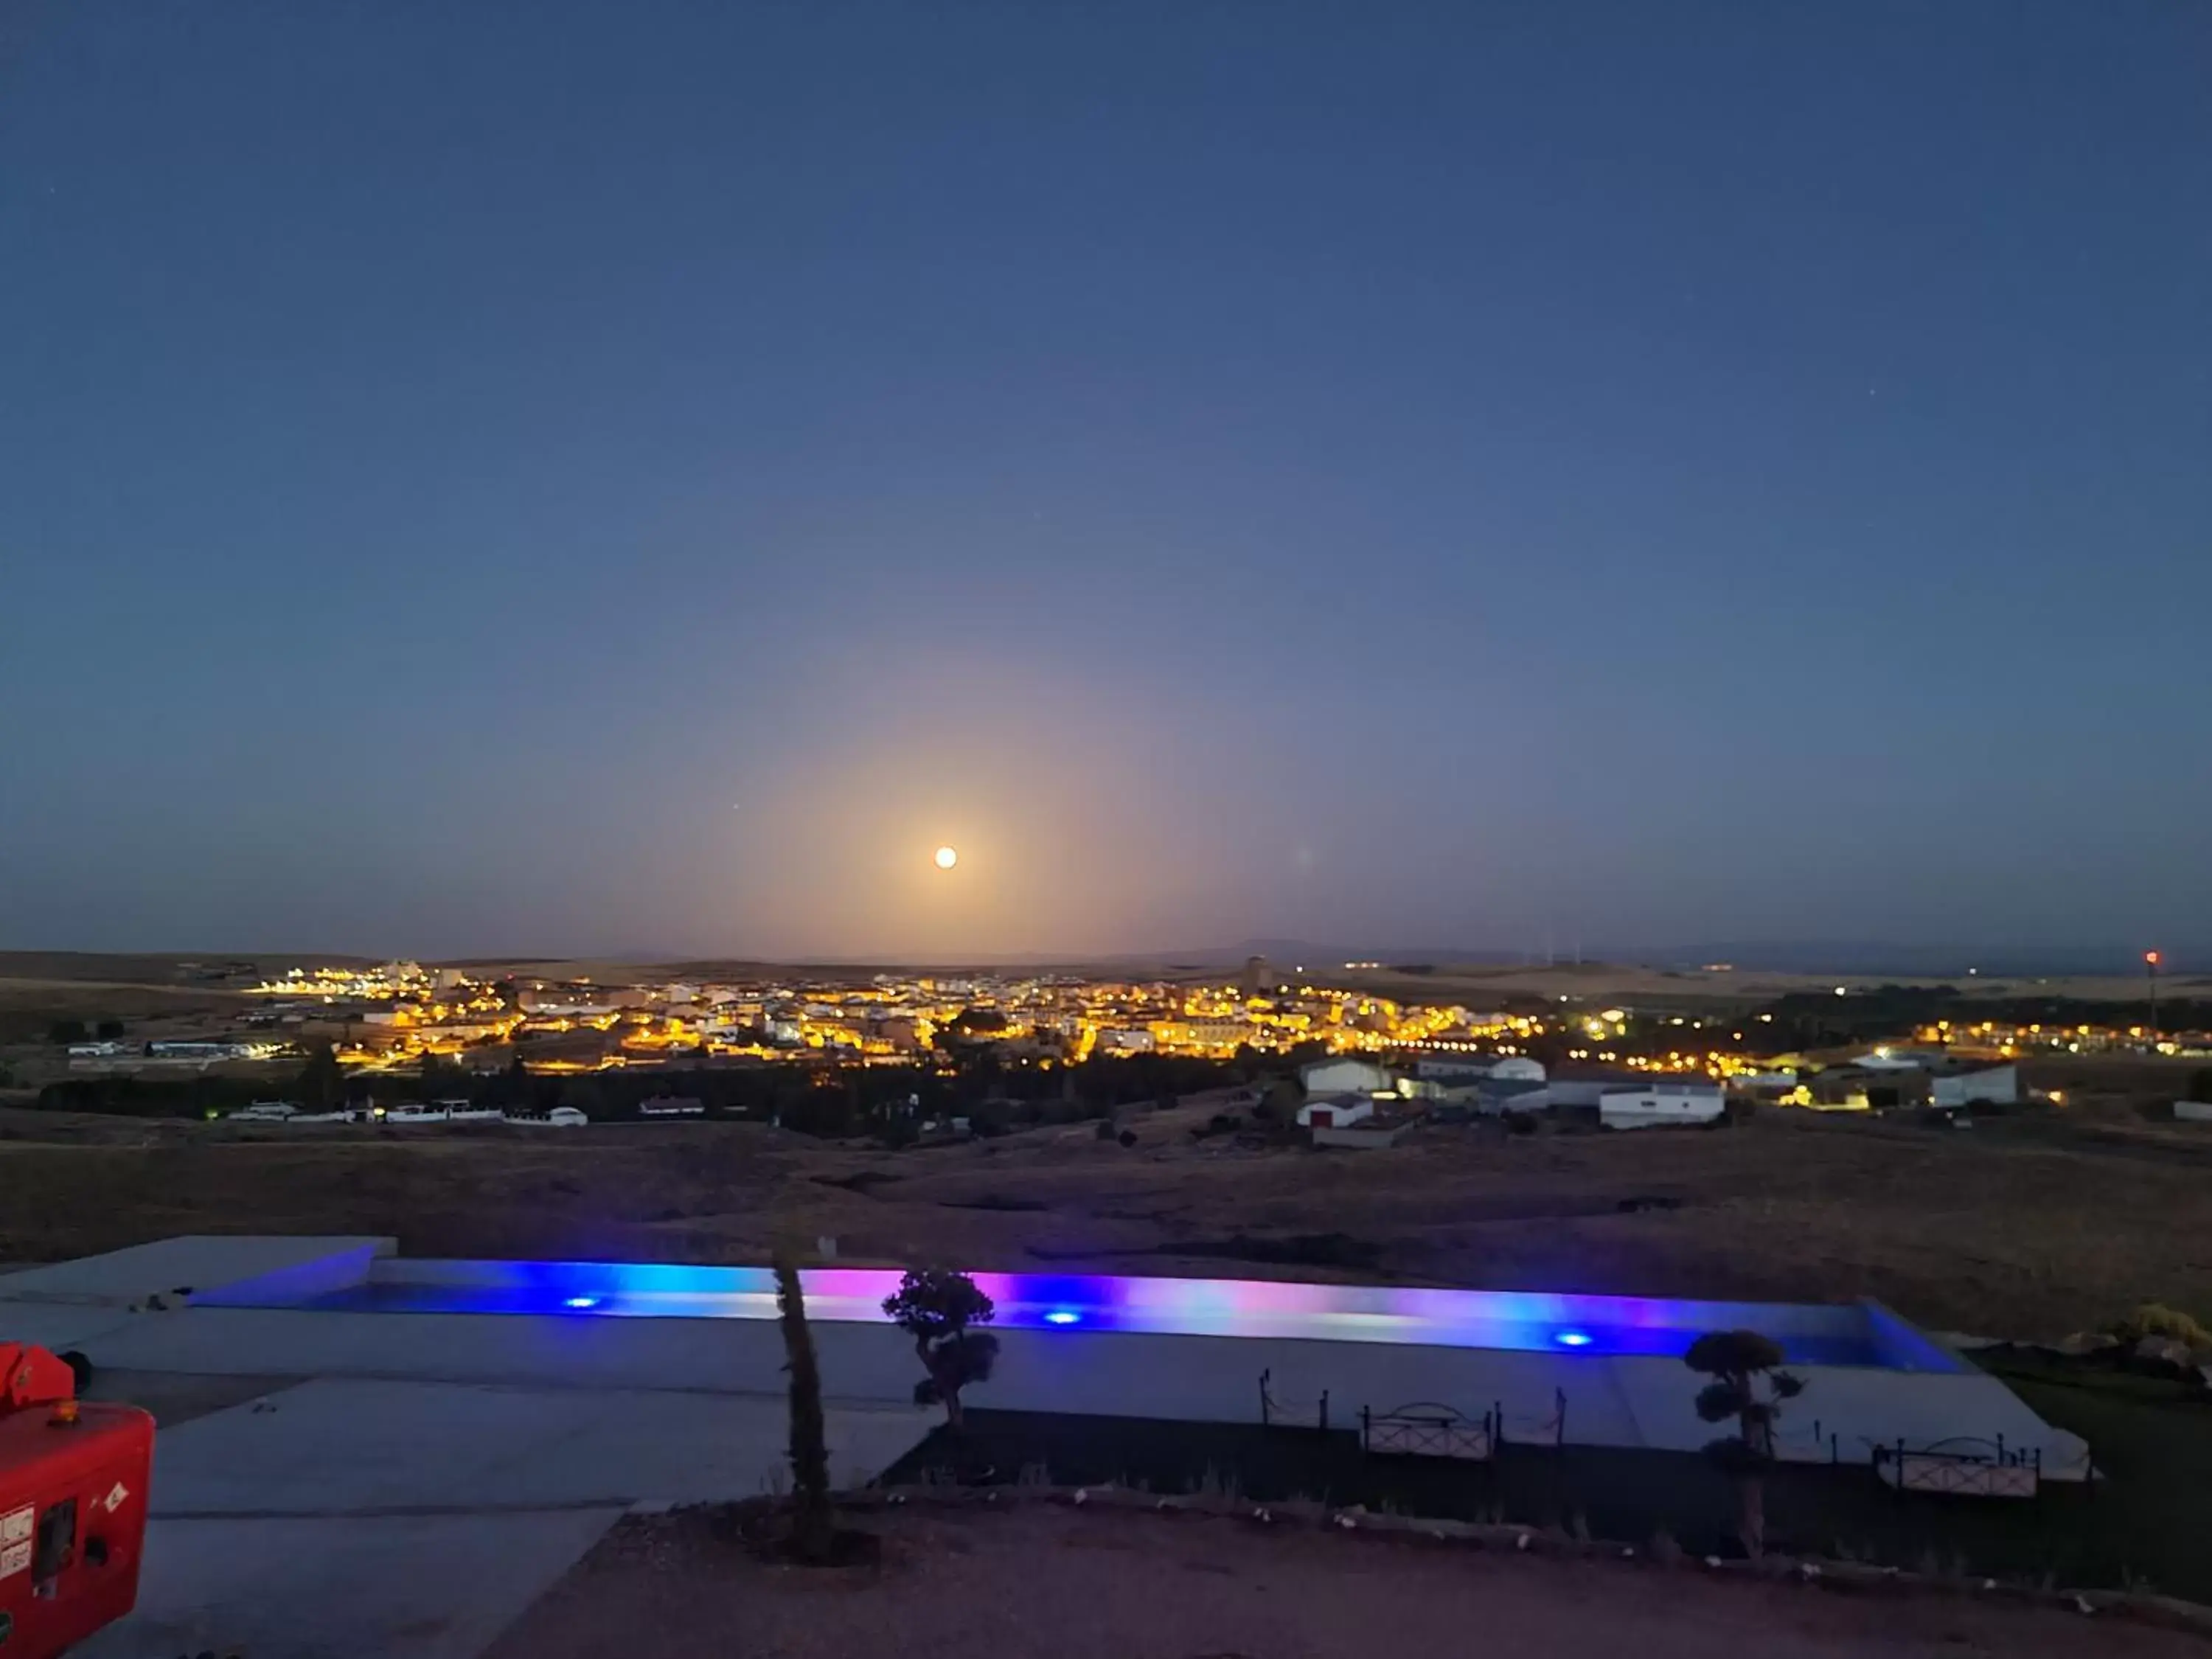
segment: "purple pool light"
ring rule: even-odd
[[[1048,1311],[1043,1316],[1045,1322],[1056,1326],[1069,1326],[1079,1322],[1081,1316],[1077,1312],[1065,1309]]]
[[[587,1310],[599,1305],[602,1298],[594,1295],[577,1295],[565,1298],[562,1305],[568,1309],[577,1310]]]
[[[1583,1348],[1591,1345],[1595,1340],[1589,1333],[1577,1329],[1563,1329],[1554,1333],[1553,1340],[1558,1345],[1571,1348]]]

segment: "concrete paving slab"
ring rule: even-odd
[[[1334,1419],[1349,1425],[1362,1405],[1382,1410],[1412,1401],[1441,1401],[1475,1416],[1502,1404],[1513,1438],[1541,1438],[1564,1392],[1571,1439],[1577,1443],[1696,1449],[1712,1437],[1692,1411],[1695,1380],[1678,1361],[1660,1358],[1285,1339],[1013,1328],[998,1332],[1003,1352],[994,1379],[969,1395],[975,1407],[1239,1423],[1258,1420],[1258,1376],[1267,1370],[1278,1400],[1310,1404],[1328,1389]],[[136,1318],[81,1345],[98,1364],[167,1371],[249,1372],[507,1384],[556,1390],[693,1390],[781,1401],[785,1384],[781,1334],[769,1320],[381,1313],[198,1307]],[[2040,1422],[1998,1381],[1975,1371],[1946,1375],[1811,1365],[1799,1368],[1811,1389],[1795,1419],[1818,1417],[1852,1441],[2002,1431],[2009,1444],[2044,1444],[2052,1468],[2078,1461],[2079,1443]],[[919,1370],[909,1342],[891,1326],[830,1322],[815,1328],[827,1400],[834,1407],[908,1407]]]
[[[90,1659],[167,1659],[210,1648],[293,1659],[469,1659],[571,1565],[632,1501],[694,1502],[751,1496],[782,1481],[787,1423],[781,1398],[630,1389],[550,1389],[327,1377],[298,1383],[165,1429],[157,1440],[147,1568],[137,1613],[81,1650]],[[910,1408],[830,1411],[826,1422],[834,1479],[854,1484],[890,1465],[927,1432],[935,1414]],[[245,1382],[203,1376],[165,1378],[171,1387]]]
[[[82,1398],[134,1405],[153,1414],[159,1430],[173,1430],[191,1420],[232,1408],[256,1399],[273,1396],[301,1382],[302,1377],[280,1376],[179,1374],[111,1370],[96,1371]]]
[[[1785,1404],[1778,1431],[1784,1455],[1811,1461],[1828,1455],[1827,1440],[1835,1437],[1834,1452],[1844,1461],[1864,1464],[1875,1445],[1900,1439],[1916,1447],[1957,1440],[1982,1443],[1961,1448],[1987,1455],[2001,1442],[2008,1451],[2036,1451],[2051,1478],[2078,1479],[2088,1449],[2080,1437],[2045,1423],[1998,1380],[1979,1372],[1937,1376],[1832,1367],[1793,1369],[1806,1384],[1803,1393]],[[1694,1404],[1700,1380],[1678,1363],[1623,1358],[1614,1363],[1644,1444],[1687,1449],[1722,1432],[1698,1419]]]
[[[471,1659],[581,1556],[622,1513],[617,1508],[514,1514],[291,1519],[157,1520],[152,1522],[138,1607],[132,1614],[73,1650],[78,1659],[171,1659],[206,1650],[243,1652],[258,1659]]]
[[[635,1390],[529,1389],[496,1386],[325,1378],[191,1421],[157,1439],[153,1513],[167,1517],[355,1515],[404,1510],[544,1508],[662,1499],[687,1502],[751,1497],[781,1481],[787,1423],[781,1399]],[[844,1484],[881,1472],[921,1439],[935,1418],[910,1407],[896,1411],[834,1410],[825,1414],[833,1478]]]
[[[101,1338],[120,1331],[137,1317],[118,1308],[99,1305],[49,1304],[0,1301],[0,1340],[33,1343],[56,1352],[84,1346]]]
[[[1234,1422],[1258,1420],[1258,1376],[1271,1370],[1279,1399],[1314,1401],[1326,1389],[1340,1413],[1418,1401],[1443,1401],[1477,1415],[1502,1401],[1522,1433],[1553,1415],[1557,1391],[1565,1389],[1578,1431],[1591,1443],[1643,1443],[1600,1356],[1323,1340],[1017,1328],[998,1332],[1004,1353],[994,1380],[973,1394],[979,1407]],[[144,1318],[86,1348],[97,1364],[170,1371],[271,1370],[327,1376],[380,1376],[597,1389],[693,1389],[781,1399],[785,1385],[781,1339],[773,1322],[760,1320],[343,1312],[196,1307],[180,1313]],[[907,1407],[921,1372],[909,1340],[890,1325],[830,1322],[814,1328],[827,1400],[833,1405]]]
[[[0,1281],[0,1302],[54,1301],[122,1306],[150,1295],[186,1288],[206,1291],[277,1273],[308,1268],[333,1258],[358,1259],[362,1274],[369,1260],[396,1249],[396,1240],[362,1236],[317,1237],[240,1235],[237,1236],[179,1236],[116,1251],[11,1273]]]
[[[550,1386],[672,1388],[781,1395],[784,1357],[780,1334],[772,1322],[714,1319],[608,1320],[592,1317],[350,1312],[195,1307],[167,1315],[147,1316],[108,1332],[86,1352],[100,1365],[172,1371],[278,1370],[319,1376],[388,1376],[526,1383]],[[886,1326],[867,1334],[904,1351],[906,1365],[913,1365],[912,1348]],[[823,1326],[817,1330],[817,1344],[828,1344],[831,1333],[859,1328]],[[910,1395],[911,1375],[900,1397]]]

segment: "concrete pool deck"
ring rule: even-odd
[[[762,1316],[600,1317],[589,1313],[394,1312],[296,1305],[386,1276],[460,1279],[485,1264],[396,1262],[386,1239],[182,1238],[0,1278],[0,1335],[84,1351],[104,1372],[189,1381],[220,1402],[225,1377],[255,1393],[164,1427],[157,1443],[149,1564],[139,1612],[84,1648],[92,1659],[163,1659],[210,1646],[313,1655],[468,1659],[631,1505],[749,1497],[781,1482],[786,1426],[781,1334]],[[1309,1408],[1327,1391],[1333,1426],[1356,1427],[1359,1408],[1440,1401],[1477,1416],[1498,1406],[1512,1439],[1550,1439],[1565,1402],[1565,1439],[1580,1444],[1695,1450],[1714,1433],[1693,1413],[1694,1380],[1672,1356],[1357,1340],[1050,1327],[1001,1328],[998,1376],[967,1396],[976,1407],[1247,1424],[1258,1420],[1262,1371],[1276,1401]],[[2045,1424],[2001,1383],[1947,1354],[1941,1370],[1808,1364],[1808,1392],[1790,1414],[1789,1455],[1864,1460],[1866,1443],[1973,1437],[2039,1451],[2054,1476],[2086,1466],[2082,1443]],[[830,1296],[816,1323],[836,1478],[861,1480],[896,1462],[937,1420],[910,1402],[917,1362],[902,1333]],[[284,1306],[213,1305],[257,1283]],[[1851,1310],[1751,1310],[1770,1320]]]

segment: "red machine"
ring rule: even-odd
[[[135,1603],[143,1553],[155,1425],[149,1413],[125,1405],[76,1401],[75,1375],[67,1363],[38,1346],[0,1342],[0,1659],[49,1659],[128,1612]]]

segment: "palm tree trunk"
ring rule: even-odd
[[[830,1494],[828,1455],[817,1358],[812,1344],[798,1269],[787,1258],[778,1258],[775,1267],[789,1382],[789,1458],[794,1485],[793,1552],[803,1562],[826,1563],[832,1552],[835,1522]]]

